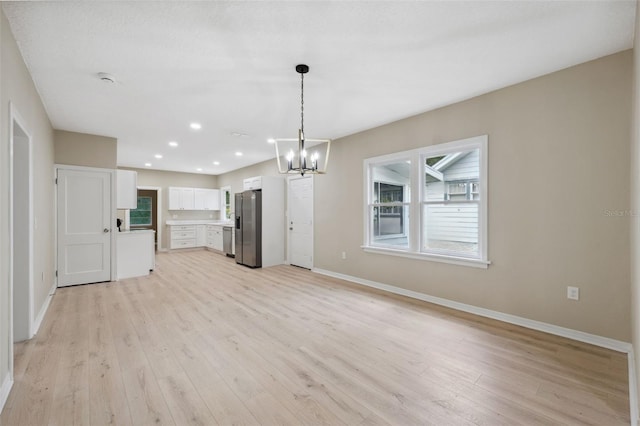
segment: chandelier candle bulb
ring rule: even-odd
[[[293,162],[294,154],[292,150],[290,150],[286,157],[288,164],[288,171],[291,171],[293,167]]]

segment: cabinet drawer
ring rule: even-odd
[[[195,225],[173,225],[170,227],[171,231],[171,232],[178,231],[194,231],[195,233],[196,227]]]
[[[172,231],[171,234],[171,239],[191,239],[196,238],[196,231],[194,230],[190,231],[188,230],[186,231]]]
[[[189,248],[196,247],[196,243],[195,239],[188,239],[176,240],[172,239],[171,242],[171,247],[172,249],[179,248]]]

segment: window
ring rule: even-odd
[[[232,198],[231,193],[231,186],[226,186],[221,188],[221,192],[224,220],[232,220],[231,201]]]
[[[376,164],[372,166],[371,202],[369,207],[372,236],[371,240],[374,245],[407,248],[408,246],[410,193],[410,160],[404,159],[393,163],[383,164]]]
[[[487,266],[486,213],[487,136],[477,137],[369,159],[364,161],[366,194],[366,224],[364,249],[369,251],[483,267]],[[417,191],[410,190],[419,187]]]
[[[130,210],[130,222],[131,226],[152,226],[152,197],[148,196],[137,196],[137,209]]]

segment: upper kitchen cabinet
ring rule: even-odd
[[[195,210],[220,210],[220,193],[218,189],[213,189],[195,188],[194,207]]]
[[[117,169],[117,209],[137,209],[137,171],[121,170]]]
[[[220,210],[220,193],[218,189],[195,188],[175,187],[169,187],[169,210]]]
[[[169,187],[169,210],[194,210],[195,204],[195,192],[194,188],[173,187]]]
[[[243,190],[254,190],[261,189],[262,187],[262,178],[261,176],[257,176],[255,177],[247,178],[243,180]]]

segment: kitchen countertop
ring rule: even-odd
[[[167,220],[165,225],[210,225],[227,226],[231,226],[235,223],[233,221],[219,220]]]
[[[128,234],[147,233],[154,233],[156,232],[152,229],[131,229],[129,230],[125,230],[117,232],[119,234],[117,235]]]

